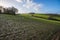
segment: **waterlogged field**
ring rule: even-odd
[[[31,16],[31,15],[27,15],[27,14],[21,14],[21,15],[7,15],[7,14],[0,14],[0,40],[54,40],[54,39],[60,40],[58,39],[59,37],[56,37],[56,36],[59,36],[59,34],[60,32],[59,31],[60,31],[60,22],[57,21],[52,21],[52,20],[45,20],[46,19],[36,18]],[[58,31],[59,33],[57,33]],[[57,34],[56,34],[57,33]],[[56,35],[55,34],[56,34]]]

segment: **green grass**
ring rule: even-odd
[[[41,17],[45,19],[48,19],[49,15],[43,14],[34,14],[34,16]]]
[[[35,14],[32,16],[40,18],[47,19],[49,18],[49,15],[45,14]],[[59,17],[57,16],[53,16],[52,18],[59,20],[60,20],[60,15]]]
[[[31,39],[36,40],[50,40],[52,34],[53,35],[56,31],[60,30],[60,22],[56,21],[48,20],[40,18],[32,17],[32,16],[28,14],[24,14],[16,15],[14,17],[14,15],[0,14],[0,39],[3,40],[14,40],[12,39],[17,40],[33,40]]]
[[[45,14],[34,14],[34,16],[30,15],[30,14],[22,14],[22,16],[24,16],[25,18],[30,18],[30,19],[33,19],[41,22],[42,21],[42,22],[48,22],[51,23],[52,22],[52,23],[60,23],[59,21],[54,21],[54,20],[47,20],[48,17],[49,17],[48,15]],[[42,16],[45,17],[46,19],[43,18],[39,18],[39,16],[42,17]],[[57,19],[59,19],[60,17],[53,17]],[[34,17],[35,15],[38,16],[38,17]],[[40,15],[38,16],[38,15]]]

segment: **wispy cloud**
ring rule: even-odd
[[[11,1],[13,0],[0,0],[0,6],[7,7],[9,7],[13,6],[13,5]]]
[[[19,13],[27,13],[31,12],[40,13],[48,13],[46,12],[51,13],[57,13],[58,11],[58,14],[60,10],[59,7],[60,9],[59,1],[57,0],[51,0],[45,1],[41,0],[37,1],[39,0],[0,0],[0,6],[8,7],[12,7],[13,6],[19,10]],[[40,2],[41,2],[41,3],[40,4]]]
[[[24,2],[21,0],[15,0],[18,2]]]
[[[43,4],[39,4],[32,1],[34,0],[16,0],[16,1],[21,3],[22,5],[21,4],[22,8],[22,12],[24,13],[27,12],[38,12],[36,13],[40,12],[41,7],[42,9]],[[21,10],[20,9],[20,11],[21,11]]]
[[[41,11],[40,10],[43,6],[43,4],[39,4],[33,1],[33,0],[0,0],[0,5],[7,6],[5,7],[13,6],[17,8],[18,8],[20,13],[24,13],[35,12],[37,13]],[[4,2],[2,3],[1,1],[2,1]],[[12,3],[12,1],[13,1],[13,2]]]

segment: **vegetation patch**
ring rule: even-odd
[[[51,34],[52,36],[55,32],[60,30],[60,23],[56,21],[51,21],[47,20],[34,17],[32,17],[32,16],[27,14],[13,15],[4,14],[0,14],[0,40],[49,40],[51,38]]]

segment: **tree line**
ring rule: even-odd
[[[10,7],[6,8],[0,7],[0,14],[11,14],[16,15],[14,14],[18,13],[18,9],[14,7]]]

